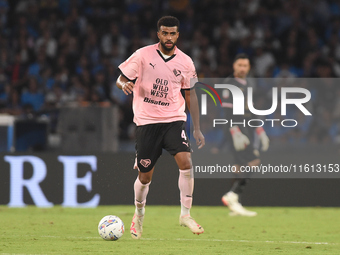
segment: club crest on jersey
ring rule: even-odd
[[[173,73],[174,73],[176,77],[180,75],[181,75],[181,71],[176,69],[173,69]]]
[[[141,165],[146,168],[151,164],[151,160],[149,159],[141,159],[140,162]]]

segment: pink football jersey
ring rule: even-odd
[[[130,80],[136,80],[133,92],[133,103],[134,121],[137,126],[158,123],[165,123],[177,121],[186,121],[185,106],[185,101],[181,93],[181,89],[191,89],[197,81],[197,76],[193,62],[190,57],[176,47],[173,56],[167,59],[162,56],[158,48],[158,44],[154,44],[137,50],[124,62],[119,67],[122,73]]]

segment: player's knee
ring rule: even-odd
[[[149,184],[147,183],[151,182],[152,178],[152,176],[151,176],[147,173],[141,173],[140,171],[139,178],[140,182],[143,184]]]
[[[192,166],[191,162],[184,162],[184,164],[183,162],[179,168],[182,170],[191,169],[192,167]]]
[[[182,170],[191,169],[192,167],[192,162],[190,157],[186,158],[182,158],[182,160],[176,163],[178,163],[178,165],[179,169]]]
[[[186,152],[182,152],[175,155],[175,157],[176,161],[178,165],[179,169],[184,170],[193,168],[192,167],[192,165],[191,154]]]

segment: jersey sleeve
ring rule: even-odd
[[[191,62],[189,66],[185,72],[184,75],[184,81],[183,81],[181,89],[192,89],[194,86],[198,81],[197,75],[194,64],[191,60]]]
[[[135,80],[139,76],[139,72],[141,65],[141,55],[139,50],[137,50],[125,61],[118,66],[118,67],[124,76],[131,80]]]

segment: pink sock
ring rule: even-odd
[[[180,169],[178,184],[180,191],[180,199],[182,206],[184,206],[189,209],[191,208],[192,204],[192,196],[194,187],[193,168],[189,169],[183,170]]]
[[[138,175],[137,178],[134,184],[135,203],[135,204],[138,209],[145,207],[147,194],[148,194],[150,182],[146,184],[142,184],[140,181]]]

